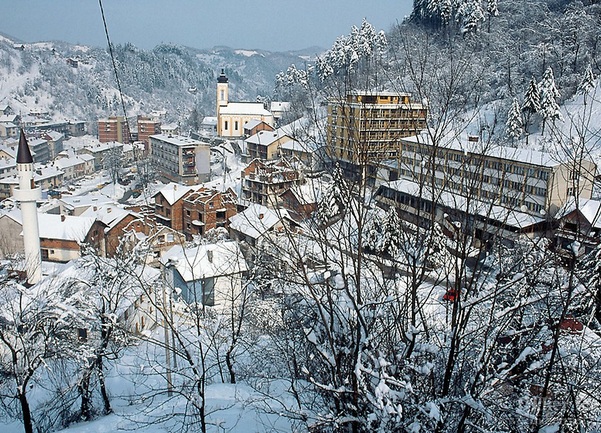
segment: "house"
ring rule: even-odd
[[[263,160],[273,160],[280,157],[280,147],[285,143],[292,141],[294,139],[281,130],[280,129],[272,131],[262,130],[251,136],[245,140],[248,157],[251,159],[257,158]]]
[[[23,239],[21,234],[22,230],[22,219],[20,210],[16,209],[10,210],[12,211],[0,213],[0,259],[5,259],[14,255],[24,252],[24,248]]]
[[[19,134],[19,130],[18,126],[13,123],[9,122],[5,122],[7,123],[0,123],[0,138],[17,138],[18,134]]]
[[[49,149],[49,155],[50,153],[49,159],[51,160],[57,157],[58,154],[63,151],[64,134],[51,130],[46,132],[42,133],[41,137],[47,141]]]
[[[94,156],[94,167],[95,171],[99,171],[103,169],[105,164],[105,160],[109,155],[113,154],[122,155],[123,153],[124,147],[123,143],[114,141],[108,142],[99,142],[95,144],[88,144],[79,152],[88,154]]]
[[[241,137],[245,134],[243,126],[252,120],[259,120],[271,126],[275,125],[272,113],[265,109],[263,103],[259,102],[233,102],[229,100],[229,86],[228,79],[223,70],[217,80],[217,96],[216,100],[217,128],[217,134],[222,137]]]
[[[252,119],[243,125],[244,132],[244,136],[248,137],[256,134],[261,131],[273,131],[274,127],[270,125],[263,121],[256,119]]]
[[[38,215],[40,231],[40,241],[42,260],[46,261],[67,262],[81,256],[81,245],[86,244],[95,247],[101,256],[105,256],[105,243],[104,232],[105,224],[93,218],[80,217],[39,213]]]
[[[273,114],[275,123],[278,124],[286,123],[287,120],[291,120],[289,118],[291,114],[291,103],[282,101],[272,101],[270,105],[270,112]]]
[[[104,233],[105,224],[93,218],[38,213],[40,243],[42,260],[56,262],[67,262],[81,256],[81,245],[86,244],[93,245],[103,256],[105,244]],[[22,235],[22,218],[20,210],[16,209],[0,216],[0,227],[2,234],[0,238],[0,248],[4,257],[16,254],[23,254],[24,250]]]
[[[63,183],[64,172],[53,166],[35,166],[34,179],[35,185],[42,188],[42,190],[49,190],[59,188]],[[14,188],[19,185],[19,181],[18,176],[9,176],[0,180],[0,199],[11,197],[13,196]]]
[[[302,165],[301,169],[307,172],[317,172],[323,170],[325,163],[325,148],[314,142],[308,142],[295,140],[291,140],[283,143],[280,147],[280,154],[281,158],[286,160],[293,164],[297,162]]]
[[[63,195],[58,201],[59,208],[57,213],[71,216],[80,216],[87,210],[92,207],[99,207],[116,203],[110,198],[97,192],[92,192],[87,194],[78,196]]]
[[[166,185],[158,191],[153,196],[155,203],[155,213],[156,221],[179,232],[183,231],[183,197],[194,189],[192,187],[181,185],[173,182]]]
[[[285,161],[263,161],[255,158],[249,165],[242,170],[241,177],[241,192],[240,203],[244,205],[251,203],[255,203],[267,206],[276,206],[278,198],[285,190],[296,184],[302,183],[303,177],[299,171],[291,167],[289,163]]]
[[[323,189],[322,183],[316,180],[312,180],[304,184],[295,185],[283,192],[279,197],[280,206],[288,210],[291,218],[298,222],[306,220],[310,218],[317,208],[318,203],[321,197]]]
[[[104,232],[104,237],[105,241],[104,252],[107,257],[113,257],[117,252],[126,234],[130,232],[149,234],[149,227],[147,223],[141,215],[122,208],[114,204],[107,204],[99,206],[94,206],[90,207],[80,215],[83,217],[93,218],[100,221],[105,225]]]
[[[55,167],[64,172],[63,180],[67,182],[79,179],[87,175],[94,173],[95,169],[95,157],[89,154],[85,154],[68,156],[70,154],[65,152],[58,155],[53,164]]]
[[[281,209],[274,210],[258,204],[252,204],[246,209],[230,218],[229,232],[232,239],[245,243],[252,247],[257,247],[262,237],[271,232],[278,232],[284,230],[286,222],[289,220],[289,215],[287,210]]]
[[[210,148],[208,144],[188,137],[159,134],[150,136],[150,157],[153,164],[159,172],[162,178],[187,185],[191,185],[210,180]]]
[[[186,248],[182,246],[175,246],[165,253],[161,261],[164,272],[166,283],[174,289],[187,303],[220,308],[226,310],[236,306],[239,301],[244,276],[248,269],[246,262],[236,242],[229,241],[212,244],[206,244],[194,247]]]
[[[188,239],[196,235],[204,235],[207,231],[220,227],[227,227],[228,219],[237,213],[237,195],[231,188],[226,191],[222,192],[215,189],[200,187],[183,196],[183,231]]]
[[[597,200],[587,199],[576,199],[572,196],[564,205],[555,216],[558,225],[554,231],[557,246],[562,249],[577,256],[591,252],[601,241],[601,202]]]

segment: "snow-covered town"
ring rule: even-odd
[[[411,14],[384,31],[363,20],[321,52],[276,60],[273,53],[244,49],[197,50],[165,44],[147,52],[130,44],[101,49],[55,42],[26,43],[0,32],[0,431],[5,432],[321,432],[537,432],[601,432],[601,51],[601,6],[598,2],[491,0],[414,0]]]

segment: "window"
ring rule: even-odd
[[[224,124],[224,130],[228,130],[228,121],[225,121]]]
[[[87,330],[88,329],[80,328],[78,330],[78,339],[83,342],[87,341]]]
[[[238,131],[238,121],[235,121],[234,126],[234,130],[237,131]]]
[[[567,190],[567,195],[568,197],[573,196],[575,196],[575,191],[574,187],[568,187]]]
[[[202,287],[202,301],[203,305],[208,306],[215,306],[214,289],[214,278],[207,278],[201,281]]]

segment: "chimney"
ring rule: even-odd
[[[97,206],[94,206],[93,209],[94,213],[95,212],[98,210]]]
[[[107,213],[111,213],[112,212],[112,208],[110,207],[107,208]]]
[[[66,216],[63,214],[61,214],[61,222],[64,222],[66,220]]]
[[[259,214],[259,219],[263,220],[262,219],[264,218],[264,214],[262,213]]]
[[[213,251],[209,249],[207,251],[207,257],[210,263],[214,262],[213,261]]]

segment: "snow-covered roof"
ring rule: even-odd
[[[217,117],[211,116],[205,116],[202,121],[202,125],[207,126],[216,126],[218,121]]]
[[[286,133],[278,129],[279,130],[269,131],[264,130],[260,131],[246,139],[246,143],[268,146],[282,138],[287,137],[289,141],[293,139],[286,134]]]
[[[403,179],[382,184],[391,189],[438,203],[453,209],[456,209],[469,214],[478,215],[500,222],[504,225],[520,229],[523,229],[545,221],[544,217],[534,216],[521,211],[500,206],[467,198],[458,194],[444,191],[433,194],[426,185],[421,187],[417,183]]]
[[[220,107],[220,114],[235,115],[249,115],[272,116],[271,112],[265,109],[263,103],[257,102],[231,102],[226,106]]]
[[[571,196],[554,217],[559,219],[578,209],[579,211],[594,228],[601,228],[601,202],[596,200],[579,198],[577,207],[575,197]]]
[[[11,115],[0,115],[0,123],[15,123],[19,116],[14,114],[9,114]]]
[[[152,196],[153,197],[159,194],[162,194],[169,204],[172,205],[182,198],[188,192],[195,189],[192,187],[186,186],[173,182],[171,182],[163,187]]]
[[[161,263],[166,266],[173,265],[178,271],[183,279],[188,282],[206,278],[238,274],[248,270],[247,264],[241,252],[237,242],[229,241],[212,244],[208,244],[190,248],[186,248],[180,245],[176,245],[166,252],[161,259]]]
[[[465,153],[469,153],[506,160],[546,167],[552,167],[557,166],[563,163],[565,159],[558,155],[531,149],[507,147],[508,146],[495,146],[485,145],[479,141],[470,141],[466,134],[458,136],[454,134],[449,134],[440,140],[439,146],[446,148],[460,151]],[[432,136],[424,130],[421,134],[403,138],[402,141],[427,145],[432,145]]]
[[[109,204],[114,202],[113,200],[106,196],[97,192],[92,192],[87,194],[79,196],[73,196],[63,195],[59,200],[66,209],[72,210],[76,208],[95,206],[100,206]]]
[[[107,227],[106,231],[111,229],[126,217],[131,214],[137,216],[137,215],[113,204],[107,204],[99,206],[91,206],[79,216],[86,217],[91,217],[103,222]]]
[[[261,120],[257,119],[251,119],[243,125],[243,129],[251,130],[262,123],[265,123]]]
[[[61,170],[63,170],[67,168],[76,166],[80,164],[84,164],[94,159],[92,155],[87,154],[78,155],[64,158],[65,157],[56,159],[53,163],[54,166]]]
[[[86,236],[89,232],[96,219],[92,217],[70,216],[40,213],[39,212],[38,217],[40,238],[83,242]]]
[[[189,137],[167,134],[156,134],[150,136],[150,138],[162,141],[173,145],[180,146],[207,146],[207,144]]]
[[[313,153],[316,149],[316,145],[313,143],[308,143],[302,142],[295,140],[287,141],[281,145],[281,149],[288,150],[294,152]]]
[[[278,112],[289,111],[291,106],[291,102],[277,101],[272,101],[270,105],[270,109],[273,113],[274,111]]]
[[[33,176],[35,182],[38,182],[54,178],[58,176],[64,175],[64,172],[58,168],[53,166],[45,166],[41,167],[37,166],[35,170]],[[19,183],[18,176],[11,176],[3,179],[0,181],[4,184],[11,184],[15,185]]]
[[[45,137],[46,135],[50,140],[54,141],[59,140],[65,136],[61,133],[54,131],[50,130],[45,133]]]
[[[289,217],[288,212],[284,209],[274,210],[258,204],[251,204],[246,210],[230,217],[230,228],[253,238],[256,239],[271,229],[283,219]]]
[[[89,145],[85,146],[86,150],[92,153],[100,153],[114,148],[123,149],[123,143],[113,141],[111,142],[100,142],[93,145]]]

